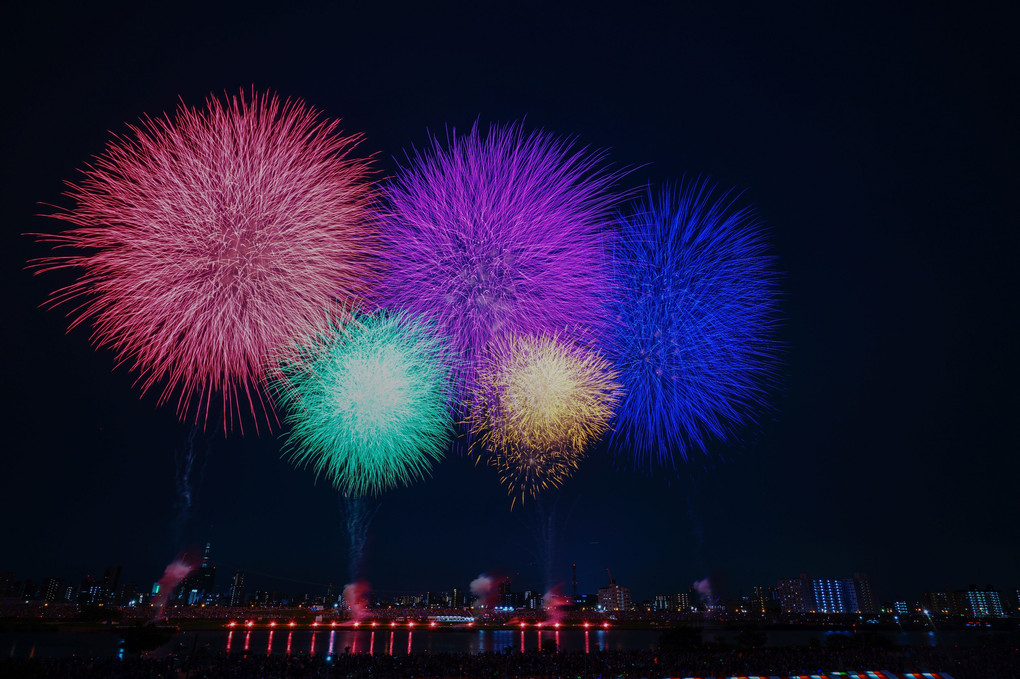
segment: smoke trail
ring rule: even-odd
[[[348,573],[350,580],[345,586],[342,594],[343,604],[350,612],[351,619],[356,622],[363,618],[368,605],[367,595],[370,590],[370,584],[362,578],[362,571],[369,527],[380,506],[378,503],[372,503],[364,497],[353,497],[346,493],[339,493],[338,497],[343,524],[348,538]]]
[[[472,594],[478,598],[478,605],[484,607],[492,607],[496,602],[498,591],[494,584],[494,580],[486,574],[482,573],[470,583],[469,587]]]
[[[563,608],[572,602],[570,599],[559,592],[559,586],[556,585],[546,591],[543,597],[543,606],[546,612],[546,617],[549,622],[556,623],[560,622],[564,617],[564,613]]]
[[[367,595],[370,590],[370,586],[368,582],[363,580],[359,580],[346,584],[342,593],[343,605],[350,613],[350,619],[356,622],[364,618],[368,605],[368,600]]]
[[[158,591],[153,601],[153,605],[156,610],[154,619],[158,620],[165,617],[163,610],[165,605],[172,595],[175,588],[186,576],[200,564],[195,558],[190,558],[186,554],[167,565],[162,576],[158,582]]]
[[[702,602],[708,607],[713,603],[714,599],[710,579],[706,577],[706,578],[696,581],[692,584],[692,588],[697,592]]]

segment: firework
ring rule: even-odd
[[[620,288],[615,333],[606,343],[607,354],[619,370],[625,391],[612,441],[630,447],[638,463],[675,464],[674,453],[686,460],[692,449],[705,450],[710,437],[726,440],[765,403],[765,388],[774,374],[776,345],[772,338],[777,320],[777,279],[761,228],[748,208],[735,209],[730,193],[716,197],[708,183],[682,183],[674,193],[666,191],[622,220],[622,237],[615,252]]]
[[[408,484],[427,474],[433,462],[441,458],[452,434],[450,375],[452,362],[446,342],[430,326],[404,314],[383,314],[351,317],[343,324],[333,323],[330,328],[294,351],[282,364],[283,378],[276,384],[278,397],[285,409],[290,430],[287,446],[294,464],[311,466],[318,474],[326,476],[339,490],[352,496],[378,493],[388,488]]]
[[[534,495],[542,489],[557,486],[575,471],[586,450],[605,433],[620,398],[620,387],[608,361],[592,350],[567,343],[551,335],[513,336],[498,344],[491,357],[479,372],[475,407],[472,412],[471,431],[478,436],[478,445],[488,451],[488,461],[499,470],[501,480],[512,496]]]
[[[297,101],[280,102],[274,95],[242,94],[222,102],[211,96],[204,111],[181,105],[173,118],[143,119],[128,136],[115,138],[67,194],[77,206],[51,215],[78,228],[40,238],[75,252],[34,262],[39,270],[70,268],[81,272],[77,281],[53,294],[50,304],[74,302],[72,327],[90,319],[94,325],[93,342],[113,349],[118,363],[137,371],[143,392],[161,382],[160,404],[176,393],[179,416],[192,412],[204,423],[214,394],[222,394],[225,430],[246,406],[259,419],[268,404],[265,393],[266,370],[279,347],[322,326],[322,311],[333,298],[348,305],[364,293],[370,283],[377,247],[366,217],[368,164],[349,155],[358,138],[339,134],[336,121],[321,121],[316,111]]]
[[[526,134],[519,126],[493,127],[483,136],[476,125],[467,135],[452,136],[445,148],[435,139],[427,153],[416,154],[385,190],[390,206],[383,231],[391,267],[381,286],[381,302],[385,307],[409,309],[435,320],[463,361],[456,382],[459,395],[470,394],[487,345],[509,334],[559,333],[568,327],[583,329],[599,326],[605,319],[607,294],[612,279],[606,254],[605,215],[616,199],[608,189],[617,176],[601,171],[602,155],[571,149],[570,144],[541,132]]]

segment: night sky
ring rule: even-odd
[[[598,450],[557,496],[562,539],[553,570],[568,588],[574,560],[582,593],[606,584],[606,568],[639,599],[686,588],[706,576],[723,598],[802,573],[835,578],[866,572],[879,600],[916,598],[927,588],[1020,587],[1017,313],[1018,204],[1015,37],[1004,14],[960,8],[918,11],[892,3],[589,3],[559,10],[550,3],[373,3],[362,6],[245,3],[221,10],[176,3],[137,3],[111,10],[59,3],[23,3],[3,21],[3,324],[4,443],[0,487],[0,568],[23,578],[100,576],[107,565],[123,565],[123,579],[148,588],[181,548],[211,540],[223,587],[233,567],[249,572],[249,585],[318,593],[349,576],[336,490],[281,458],[278,435],[205,434],[194,510],[183,524],[175,507],[174,458],[186,447],[190,427],[133,386],[133,375],[91,345],[87,327],[67,332],[66,311],[40,309],[50,291],[73,280],[65,273],[32,276],[25,263],[50,251],[24,233],[60,231],[63,224],[37,215],[63,204],[62,184],[137,118],[252,86],[303,100],[366,138],[360,151],[375,154],[381,178],[409,151],[450,126],[518,120],[608,151],[613,166],[635,168],[619,185],[626,190],[700,174],[744,191],[768,227],[784,290],[782,378],[758,426],[676,471],[640,472]],[[364,574],[379,593],[463,588],[480,573],[511,575],[516,589],[544,587],[531,509],[513,510],[493,471],[450,456],[425,483],[385,494],[370,532]]]

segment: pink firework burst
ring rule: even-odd
[[[372,283],[379,259],[376,234],[367,213],[370,194],[368,161],[349,155],[360,137],[342,135],[336,126],[300,101],[280,101],[275,95],[241,94],[224,101],[210,96],[204,111],[181,105],[173,117],[145,118],[125,136],[116,137],[66,193],[77,205],[50,215],[76,226],[59,234],[38,237],[73,251],[32,262],[39,271],[67,268],[80,272],[77,281],[53,293],[49,305],[73,302],[71,327],[91,320],[94,344],[112,348],[119,363],[138,373],[142,392],[160,384],[160,404],[176,396],[178,415],[206,421],[217,393],[221,395],[225,431],[247,407],[258,420],[275,421],[264,387],[278,350],[294,339],[307,336],[326,323],[325,310],[332,300],[354,307]]]

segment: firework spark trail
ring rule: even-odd
[[[257,430],[260,418],[275,422],[265,391],[266,371],[280,347],[323,326],[322,311],[334,298],[347,305],[364,296],[377,270],[378,244],[368,216],[368,163],[349,154],[360,137],[340,135],[337,121],[322,121],[317,112],[298,101],[279,102],[278,97],[253,93],[220,100],[210,96],[205,111],[181,105],[173,118],[145,118],[124,137],[115,137],[67,194],[77,206],[51,215],[78,227],[55,235],[40,234],[39,239],[75,251],[31,262],[38,271],[67,268],[80,271],[79,280],[53,293],[49,305],[73,303],[71,328],[91,320],[93,343],[113,349],[118,363],[135,370],[143,393],[160,383],[160,404],[176,396],[179,417],[194,412],[196,421],[206,422],[215,395],[222,395],[224,431],[249,407]]]
[[[367,541],[369,527],[377,512],[380,505],[362,497],[353,497],[346,493],[339,493],[340,507],[348,540],[348,556],[349,576],[351,583],[361,580],[364,552]]]
[[[421,479],[444,454],[452,434],[450,377],[453,361],[445,341],[430,326],[402,313],[350,316],[344,324],[336,323],[306,344],[297,347],[282,365],[283,378],[275,384],[278,399],[286,411],[289,428],[287,447],[296,466],[309,465],[332,482],[341,491],[352,496],[372,494]]]
[[[576,498],[565,513],[559,511],[560,492],[556,491],[543,496],[539,495],[531,505],[526,524],[535,541],[534,549],[528,549],[543,567],[544,587],[549,598],[545,606],[548,611],[557,608],[557,603],[551,598],[560,599],[564,598],[559,591],[560,584],[554,576],[555,560],[562,545],[566,530],[577,504]]]
[[[511,336],[497,343],[479,373],[470,424],[479,448],[486,450],[488,462],[499,470],[501,479],[514,501],[558,485],[575,471],[586,450],[605,433],[621,397],[621,390],[610,364],[598,352],[565,342],[552,334],[533,337]]]
[[[177,499],[175,503],[176,511],[174,526],[175,547],[179,547],[184,528],[191,515],[193,504],[194,483],[193,470],[197,452],[195,439],[201,427],[193,426],[189,434],[185,448],[175,450],[175,486],[177,494]]]
[[[539,131],[527,135],[520,125],[494,126],[484,136],[475,125],[467,135],[451,135],[445,147],[436,139],[425,153],[417,152],[384,190],[389,204],[382,231],[391,265],[381,284],[381,306],[407,309],[436,320],[463,362],[456,375],[457,394],[463,398],[471,393],[487,345],[509,333],[561,333],[567,328],[589,329],[603,327],[612,280],[607,260],[607,213],[618,199],[609,189],[619,176],[602,170],[603,155],[572,149],[569,143]]]
[[[616,270],[621,292],[616,311],[617,326],[602,346],[620,373],[625,392],[611,442],[619,449],[632,450],[636,463],[674,465],[674,452],[686,461],[692,449],[706,450],[709,439],[727,440],[766,404],[766,388],[774,379],[778,346],[773,337],[777,324],[778,284],[762,229],[749,208],[737,209],[729,192],[718,197],[706,182],[685,182],[674,193],[665,189],[656,200],[652,195],[631,216],[621,219],[622,235],[616,249]]]

